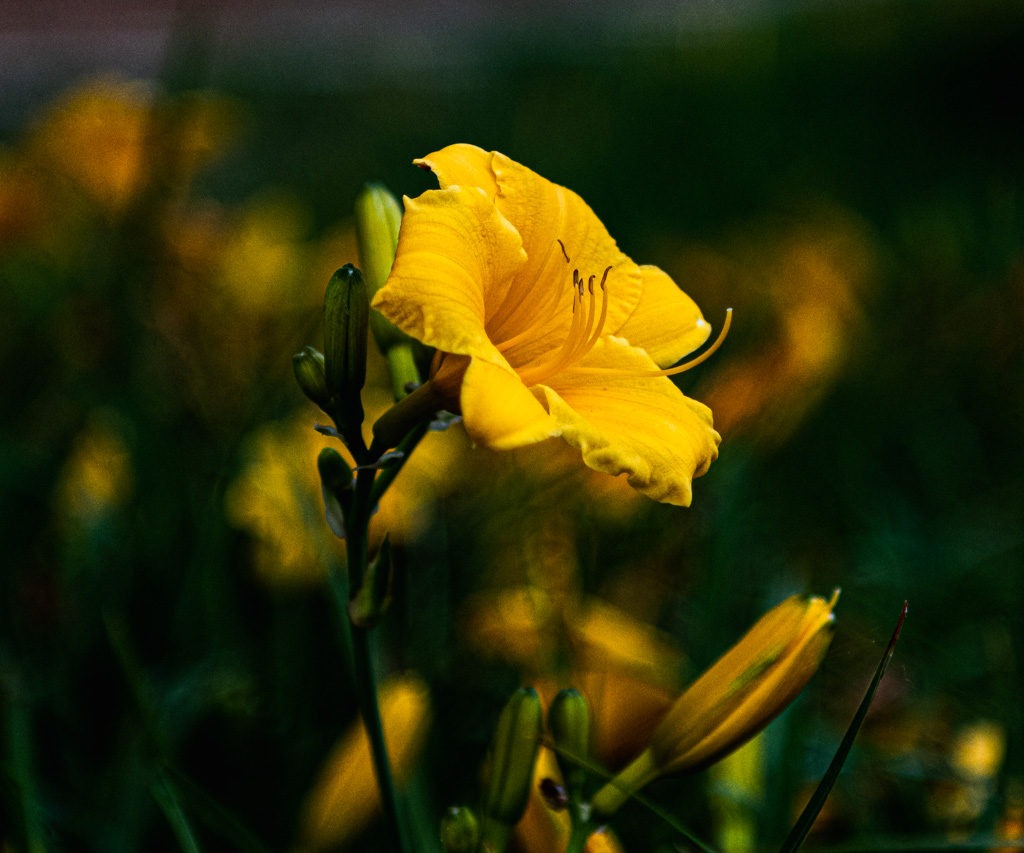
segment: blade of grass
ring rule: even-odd
[[[210,793],[184,773],[169,766],[165,771],[190,810],[208,828],[243,853],[270,853],[270,849],[260,839],[241,819],[215,799]]]
[[[894,651],[907,611],[907,602],[905,601],[895,629],[862,701],[836,752],[826,772],[810,800],[791,830],[780,849],[780,853],[794,853],[802,844],[825,802],[836,780],[849,753],[855,738],[867,714],[875,693]]]
[[[163,771],[158,771],[151,785],[151,791],[177,837],[182,853],[201,853],[198,843],[189,821],[182,807],[176,790],[172,782]]]

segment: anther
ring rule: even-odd
[[[605,283],[607,279],[608,275],[612,268],[613,267],[609,266],[605,270],[602,277],[600,282],[600,286],[601,290],[605,290]]]
[[[571,262],[564,244],[561,240],[556,238],[556,243],[557,241],[561,249],[563,255],[567,263]]]
[[[588,282],[588,288],[590,294],[594,294],[594,281],[596,277],[595,275],[590,275]]]

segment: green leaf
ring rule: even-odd
[[[836,780],[849,753],[855,738],[868,712],[875,693],[894,651],[907,611],[907,602],[905,601],[895,629],[888,645],[880,661],[870,685],[825,774],[807,805],[796,822],[780,849],[780,853],[794,853],[802,844],[825,802]]]

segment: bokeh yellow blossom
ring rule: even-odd
[[[866,332],[862,302],[878,275],[877,251],[868,228],[843,208],[825,206],[815,217],[786,228],[767,227],[721,253],[692,250],[679,259],[682,274],[733,292],[732,298],[744,306],[743,317],[748,327],[765,326],[755,351],[718,360],[699,392],[715,412],[716,427],[726,435],[744,434],[768,449],[784,443],[834,385]]]
[[[321,449],[331,447],[341,452],[351,466],[355,464],[338,440],[316,432],[313,425],[326,419],[309,405],[288,421],[266,424],[255,431],[244,448],[242,469],[225,494],[225,509],[231,523],[250,532],[256,544],[256,567],[263,579],[277,584],[320,582],[324,576],[324,560],[331,554],[343,556],[344,544],[331,533],[326,523],[316,460]],[[445,433],[429,433],[413,453],[382,500],[370,527],[371,548],[375,548],[387,533],[395,544],[417,537],[429,522],[437,498],[457,483],[455,460],[465,444],[457,427]],[[364,396],[369,421],[389,407],[390,395],[382,389],[370,389]]]
[[[131,497],[134,485],[134,473],[130,454],[125,442],[123,429],[119,427],[117,418],[111,413],[97,411],[91,415],[86,425],[74,440],[69,456],[61,472],[56,492],[56,509],[58,517],[66,524],[90,526],[109,513],[123,507]]]
[[[28,141],[28,153],[36,165],[72,182],[109,214],[122,210],[151,177],[153,165],[172,169],[176,180],[186,180],[228,141],[236,121],[223,99],[195,95],[172,103],[156,97],[148,85],[109,77],[87,82],[70,91],[41,118]]]
[[[297,832],[296,850],[311,853],[347,846],[380,810],[380,798],[371,753],[370,741],[362,721],[358,721],[335,745],[326,759],[305,801]],[[395,782],[401,787],[412,773],[431,724],[431,705],[427,685],[418,678],[407,676],[386,681],[379,688],[379,701],[384,734]]]
[[[571,833],[571,820],[566,809],[555,810],[541,792],[541,783],[548,779],[560,786],[563,781],[554,752],[543,747],[539,752],[535,763],[530,797],[524,815],[516,825],[513,832],[511,849],[523,853],[564,853]],[[623,847],[614,833],[609,827],[602,827],[588,837],[584,853],[622,853]]]

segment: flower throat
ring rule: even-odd
[[[573,366],[590,353],[602,335],[607,318],[609,298],[607,280],[612,267],[608,266],[603,272],[599,284],[595,289],[596,275],[590,275],[585,282],[577,267],[572,271],[572,319],[568,334],[557,350],[519,368],[517,372],[522,382],[529,387],[543,382]],[[732,310],[728,308],[721,333],[708,349],[688,362],[670,368],[646,371],[632,371],[614,368],[588,367],[577,367],[574,372],[599,377],[623,377],[650,378],[678,374],[697,366],[713,354],[723,342],[731,326]],[[505,351],[521,341],[529,333],[520,333],[498,345],[499,351]],[[558,295],[557,289],[550,289],[552,295],[538,311],[557,307]],[[572,263],[563,241],[556,239],[568,266]],[[600,293],[600,310],[597,304]]]

